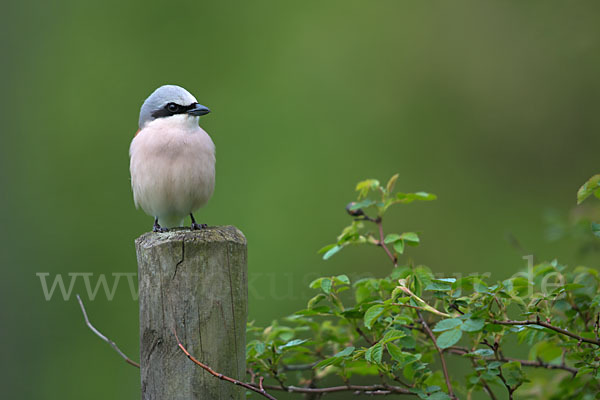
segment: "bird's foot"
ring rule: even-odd
[[[192,213],[190,213],[191,221],[191,228],[189,228],[193,231],[194,230],[199,230],[207,228],[207,224],[200,224],[196,223],[196,221]]]
[[[169,230],[168,228],[164,228],[162,227],[158,224],[158,220],[155,220],[152,231],[161,233],[168,232]]]
[[[206,224],[199,224],[195,222],[193,222],[190,229],[193,230],[199,230],[207,228],[208,225]]]

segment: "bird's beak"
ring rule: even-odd
[[[211,110],[206,107],[197,103],[195,103],[193,108],[189,109],[187,113],[194,116],[200,116],[208,114]]]

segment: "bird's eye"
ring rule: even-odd
[[[173,112],[177,112],[179,110],[179,106],[177,104],[173,103],[168,103],[166,107],[168,111]]]

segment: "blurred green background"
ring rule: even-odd
[[[29,1],[3,3],[0,31],[1,69],[0,247],[2,264],[0,321],[2,398],[21,399],[138,399],[140,375],[86,329],[74,297],[65,302],[59,294],[45,302],[37,272],[65,275],[71,272],[113,273],[137,271],[133,240],[151,227],[153,220],[134,208],[129,182],[128,147],[136,128],[140,104],[157,87],[168,82],[183,86],[214,111],[200,121],[217,145],[217,188],[211,203],[196,216],[211,225],[235,224],[247,235],[249,246],[250,318],[262,324],[300,308],[312,291],[305,286],[314,276],[344,273],[383,276],[390,270],[384,254],[373,249],[347,249],[325,263],[315,251],[332,241],[349,220],[343,206],[354,197],[354,183],[367,177],[385,179],[399,171],[399,191],[427,190],[440,196],[437,202],[400,207],[387,222],[388,229],[421,231],[423,246],[409,251],[406,257],[442,273],[491,272],[494,277],[505,278],[526,264],[520,257],[527,252],[572,264],[580,261],[571,242],[549,243],[544,239],[543,211],[552,207],[565,215],[574,204],[577,187],[600,168],[597,155],[600,144],[600,3],[592,1],[371,1],[343,0],[290,2],[270,1],[89,2],[72,0],[55,2]],[[101,295],[86,303],[93,322],[134,358],[138,359],[137,303],[132,300],[127,285],[121,284],[112,302]],[[517,237],[525,251],[510,245],[507,235]],[[86,293],[82,281],[76,282],[72,293]],[[592,266],[599,260],[587,257]]]

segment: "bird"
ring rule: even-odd
[[[208,108],[198,103],[195,97],[185,89],[176,85],[163,85],[156,89],[143,103],[140,110],[138,128],[129,148],[131,184],[135,206],[154,218],[153,232],[167,232],[170,228],[182,226],[185,218],[189,215],[191,219],[191,231],[206,228],[206,224],[198,224],[195,219],[193,213],[206,204],[213,195],[215,183],[215,146],[211,138],[199,125],[200,117],[211,112]]]

